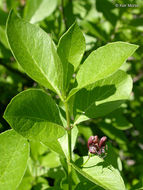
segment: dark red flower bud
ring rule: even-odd
[[[93,143],[95,143],[95,144],[99,142],[98,136],[94,136]]]
[[[88,149],[89,147],[93,142],[94,136],[90,136],[90,138],[88,140]]]
[[[99,140],[98,141],[98,136],[90,136],[90,138],[88,140],[88,149],[90,145],[94,144],[98,144]]]
[[[105,145],[107,138],[108,137],[104,136],[100,139],[99,144],[99,148],[104,147],[102,146],[106,146]]]

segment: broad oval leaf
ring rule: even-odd
[[[80,63],[81,60],[85,51],[85,39],[82,32],[76,22],[75,22],[64,34],[60,39],[58,45],[57,51],[60,57],[63,62],[67,62],[73,65],[74,66],[74,70],[76,70],[76,69]]]
[[[46,145],[54,151],[60,154],[64,155],[60,145],[58,141],[58,138],[62,137],[65,133],[65,129],[62,127],[62,123],[60,117],[58,108],[54,101],[51,97],[41,90],[30,90],[32,89],[24,91],[13,98],[7,107],[4,114],[4,117],[13,129],[25,137],[32,140],[36,140],[41,142]]]
[[[91,85],[89,85],[83,89],[82,89],[75,95],[74,104],[74,115],[76,118],[75,124],[80,123],[80,122],[88,119],[89,118],[95,118],[103,116],[111,112],[119,107],[124,101],[128,99],[132,89],[132,81],[131,77],[121,70],[120,70],[115,73],[109,77],[106,78],[98,81]]]
[[[17,133],[13,130],[9,130],[0,134],[0,189],[5,190],[13,190],[17,189],[17,188],[20,183],[25,172],[27,166],[27,162],[29,155],[29,144],[26,139]]]
[[[107,77],[112,74],[120,68],[121,66],[127,59],[129,57],[133,54],[138,47],[137,45],[131,44],[124,42],[113,42],[115,43],[110,43],[104,46],[99,48],[91,53],[80,68],[77,74],[76,80],[77,84],[77,86],[73,89],[71,91],[68,98],[69,98],[78,91],[82,88],[97,81]]]
[[[63,65],[64,73],[64,83],[65,89],[69,83],[71,78],[74,71],[75,70],[76,70],[79,65],[84,53],[85,49],[85,39],[79,27],[76,22],[68,29],[68,30],[60,39],[58,45],[57,51],[59,56],[61,59]]]
[[[7,23],[7,36],[9,44],[13,53],[13,54],[18,62],[22,67],[24,70],[30,77],[44,86],[56,92],[61,96],[62,89],[63,83],[63,72],[62,65],[60,59],[57,54],[55,46],[53,42],[46,32],[45,32],[37,26],[31,24],[16,16],[14,12],[10,12],[9,17]]]
[[[35,23],[40,21],[44,19],[50,15],[55,9],[57,5],[57,0],[29,0],[26,2],[26,6],[24,12],[24,18],[30,21],[31,23]]]
[[[74,163],[72,163],[73,168],[86,178],[96,184],[102,187],[107,190],[125,190],[125,187],[124,182],[118,170],[116,169],[110,164],[97,156],[95,156],[91,157],[87,163],[82,167],[80,166],[84,163],[85,163],[88,158],[88,156],[86,156],[79,159]]]

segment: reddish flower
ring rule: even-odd
[[[103,157],[101,156],[105,156],[107,147],[106,143],[107,139],[107,138],[108,137],[104,136],[100,139],[99,140],[98,136],[90,136],[90,138],[88,140],[88,146],[89,152],[93,154],[98,154],[96,155]]]

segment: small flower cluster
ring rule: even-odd
[[[102,157],[102,158],[106,156],[106,152],[107,146],[106,144],[107,138],[108,137],[104,136],[100,139],[99,140],[98,136],[90,136],[90,138],[88,140],[88,147],[89,153],[93,154],[97,154],[98,156]]]

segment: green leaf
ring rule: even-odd
[[[118,109],[106,116],[105,122],[109,123],[113,123],[111,124],[116,128],[120,130],[125,130],[129,129],[133,127],[133,124],[127,120],[127,119],[123,113],[124,110],[120,108]]]
[[[5,27],[0,26],[0,34],[1,38],[0,36],[0,41],[8,50],[9,48],[9,46],[6,38]]]
[[[0,189],[5,190],[9,190],[7,189],[13,190],[17,189],[17,188],[20,183],[25,172],[27,166],[27,162],[29,155],[29,145],[26,139],[12,130],[9,130],[1,134],[0,135]]]
[[[5,25],[6,24],[6,20],[8,15],[8,13],[7,13],[0,8],[0,25]]]
[[[63,152],[60,145],[58,141],[58,138],[62,137],[65,133],[65,129],[62,127],[62,123],[60,119],[58,107],[57,106],[50,96],[49,96],[44,92],[40,90],[26,90],[13,98],[8,106],[5,111],[4,116],[4,117],[8,123],[9,123],[12,128],[25,137],[31,140],[39,141],[46,145],[54,151],[60,154],[63,154]]]
[[[44,155],[45,155],[46,152],[47,154],[47,146],[46,146],[38,141],[30,140],[29,144],[30,142],[30,157],[31,157],[33,161],[37,161],[39,156]]]
[[[123,71],[120,70],[116,72],[116,73],[109,77],[98,81],[93,84],[88,86],[81,90],[75,95],[74,106],[74,115],[76,118],[75,124],[79,123],[80,122],[89,118],[95,118],[103,116],[114,110],[120,106],[126,99],[128,99],[132,89],[132,80],[130,76],[128,75]]]
[[[99,48],[91,53],[80,68],[77,74],[76,80],[77,84],[77,86],[73,89],[71,91],[68,98],[69,98],[78,91],[82,88],[97,81],[107,77],[112,74],[120,68],[122,64],[126,61],[128,57],[132,55],[138,47],[139,46],[123,42],[113,42],[115,43],[110,43],[104,46]]]
[[[27,168],[27,169],[23,178],[20,184],[16,190],[26,190],[24,189],[28,190],[31,190],[33,181],[34,181],[34,178],[31,174],[28,167]],[[30,147],[31,149],[31,146]]]
[[[84,181],[85,182],[81,182],[76,186],[75,190],[82,190],[80,189],[85,190],[103,190],[103,188],[101,188],[98,186],[92,183],[90,184],[88,180],[88,183]]]
[[[4,59],[9,58],[11,57],[11,52],[7,49],[6,49],[4,45],[0,42],[0,58],[6,58]]]
[[[91,157],[87,163],[82,168],[81,165],[89,158],[86,156],[79,159],[74,163],[72,163],[73,168],[86,178],[96,184],[102,187],[107,190],[125,190],[125,186],[122,178],[120,175],[119,171],[116,169],[110,164],[97,156],[95,156]]]
[[[120,171],[122,170],[122,163],[118,154],[117,155],[117,150],[114,148],[112,146],[110,142],[107,142],[107,147],[108,147],[106,151],[107,153],[106,157],[104,158],[106,162],[110,163],[112,166]]]
[[[98,124],[99,129],[106,135],[111,139],[117,142],[121,148],[122,149],[126,151],[127,151],[128,147],[127,149],[127,145],[129,144],[129,142],[124,132],[115,128],[116,127],[113,127],[111,123],[108,124],[102,121]]]
[[[58,139],[60,143],[64,153],[67,158],[68,158],[68,142],[67,144],[68,140],[68,134],[66,131],[65,135]],[[72,146],[72,151],[73,151],[75,146],[78,134],[78,129],[75,125],[71,132],[71,136]]]
[[[57,0],[29,0],[26,2],[26,6],[24,12],[24,18],[30,21],[31,23],[35,23],[41,21],[50,15],[55,9],[57,5]]]
[[[75,70],[76,70],[79,65],[84,53],[85,49],[85,40],[83,35],[77,23],[74,23],[69,29],[61,38],[58,45],[57,51],[62,62],[64,70],[64,79],[66,84],[64,85],[68,85],[69,82],[71,78],[74,71]]]
[[[28,190],[31,190],[32,186],[32,184],[34,180],[31,176],[26,177],[28,176],[25,177],[23,178],[21,183],[17,190],[26,190],[24,189]]]
[[[61,166],[60,159],[59,155],[54,152],[50,152],[46,155],[44,155],[39,158],[40,164],[42,166],[50,168],[53,168]]]
[[[62,89],[63,83],[63,75],[62,64],[59,57],[58,57],[55,46],[53,42],[47,34],[41,29],[37,26],[31,24],[23,20],[16,16],[14,12],[11,12],[8,19],[7,24],[7,37],[12,51],[17,61],[22,67],[24,70],[30,77],[44,86],[56,92],[61,96]]]
[[[86,141],[87,142],[90,136],[93,136],[93,133],[90,127],[91,126],[78,125],[79,134],[84,136],[84,137]]]

